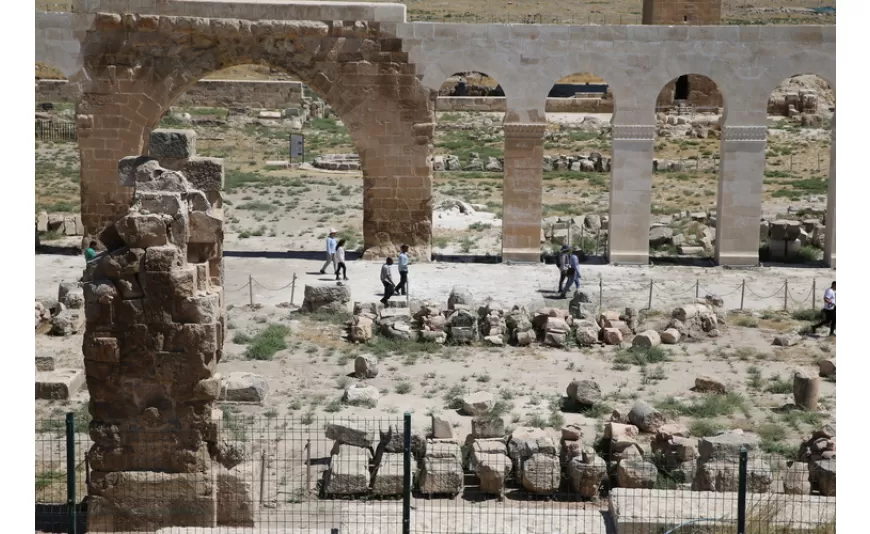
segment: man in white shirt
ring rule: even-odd
[[[385,306],[389,299],[394,294],[395,286],[391,276],[391,266],[393,265],[393,261],[391,257],[387,257],[385,264],[381,267],[380,279],[384,286],[384,295],[381,301]]]
[[[832,282],[831,287],[826,290],[824,296],[824,304],[822,310],[822,321],[812,327],[813,334],[819,327],[830,324],[830,329],[829,336],[835,336],[836,318],[835,319],[836,305],[836,282]]]
[[[396,285],[395,292],[398,295],[407,295],[407,289],[408,273],[409,261],[408,252],[409,248],[408,245],[401,245],[401,251],[398,257],[398,269],[400,277],[400,282]]]
[[[334,263],[334,259],[337,246],[336,233],[337,233],[335,229],[331,228],[328,236],[326,240],[327,252],[327,257],[326,261],[320,271],[320,274],[326,274],[325,270],[327,266]]]

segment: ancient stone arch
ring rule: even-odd
[[[87,233],[93,234],[125,213],[129,206],[131,192],[117,184],[117,161],[127,155],[147,153],[148,135],[168,108],[189,86],[210,73],[236,64],[265,63],[293,73],[330,104],[347,127],[360,153],[364,184],[364,243],[368,258],[394,254],[402,243],[407,243],[418,258],[430,258],[432,200],[429,156],[434,128],[434,101],[429,90],[420,85],[399,40],[380,28],[379,22],[273,21],[98,13],[82,44],[83,67],[78,117],[82,172],[82,217]]]

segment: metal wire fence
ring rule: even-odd
[[[412,431],[411,415],[375,418],[319,418],[309,414],[294,418],[254,418],[225,407],[210,439],[211,456],[224,465],[220,467],[178,428],[121,430],[122,453],[109,451],[120,444],[100,441],[94,448],[72,419],[37,421],[37,509],[53,507],[36,529],[45,532],[72,532],[73,522],[99,532],[153,531],[162,527],[255,527],[265,531],[365,532],[451,534],[467,532],[500,534],[536,531],[597,534],[610,532],[659,533],[690,522],[694,532],[812,533],[835,532],[835,460],[810,458],[807,462],[724,445],[684,438],[661,441],[657,434],[650,453],[634,442],[606,432],[585,444],[576,436],[533,428],[507,429],[498,417],[473,418],[472,433],[465,439],[433,439],[446,431],[435,421],[423,431]],[[81,502],[89,486],[87,508],[67,505]],[[66,465],[76,465],[71,477]],[[83,458],[89,449],[90,466]],[[70,463],[65,450],[74,453]]]

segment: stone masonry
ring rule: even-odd
[[[117,164],[122,184],[134,189],[131,209],[99,235],[108,252],[100,262],[92,262],[83,275],[86,323],[83,347],[92,421],[89,432],[94,443],[88,453],[91,468],[89,530],[100,532],[153,530],[165,526],[253,525],[252,506],[232,506],[233,514],[217,512],[230,509],[221,499],[245,503],[253,499],[244,495],[244,476],[217,463],[223,458],[213,406],[220,392],[220,376],[214,372],[221,357],[226,329],[221,270],[222,214],[182,173],[162,167],[151,157],[130,157]],[[191,136],[184,132],[155,131],[151,149],[163,150],[166,157],[190,155]],[[213,175],[199,174],[198,181],[221,183],[223,166],[213,166]],[[183,510],[172,503],[184,501]]]
[[[541,210],[540,142],[537,130],[546,124],[547,95],[555,82],[572,73],[589,72],[606,80],[614,96],[609,255],[612,263],[645,264],[650,260],[648,242],[656,97],[676,76],[695,75],[711,79],[724,99],[715,258],[720,265],[757,266],[768,102],[776,86],[798,72],[822,76],[836,90],[836,31],[832,26],[696,26],[714,23],[717,2],[651,1],[673,11],[666,26],[649,20],[645,26],[591,26],[407,23],[405,5],[378,3],[287,3],[165,2],[157,0],[76,0],[74,13],[37,13],[36,60],[56,65],[79,89],[77,120],[81,157],[82,218],[87,234],[94,235],[128,211],[131,191],[115,182],[116,161],[131,154],[146,154],[151,129],[187,89],[206,75],[233,65],[261,62],[293,74],[326,101],[347,126],[356,145],[363,174],[364,245],[367,259],[395,253],[399,244],[407,243],[418,260],[430,258],[432,215],[431,153],[437,90],[455,72],[485,72],[499,82],[506,96],[503,261],[539,261],[540,241],[531,238],[531,221]],[[826,241],[825,262],[835,268],[834,235]],[[833,218],[835,179],[832,156],[828,220]],[[676,23],[671,19],[689,6],[695,10]]]

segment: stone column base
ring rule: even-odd
[[[720,266],[745,267],[754,267],[759,265],[759,257],[757,252],[753,254],[749,252],[745,253],[738,252],[725,254],[720,253],[717,251],[715,258],[716,264]]]
[[[649,255],[648,251],[640,252],[623,252],[613,251],[609,253],[608,263],[618,265],[649,265]]]
[[[541,251],[538,249],[502,249],[502,263],[523,264],[537,264],[541,263]]]

